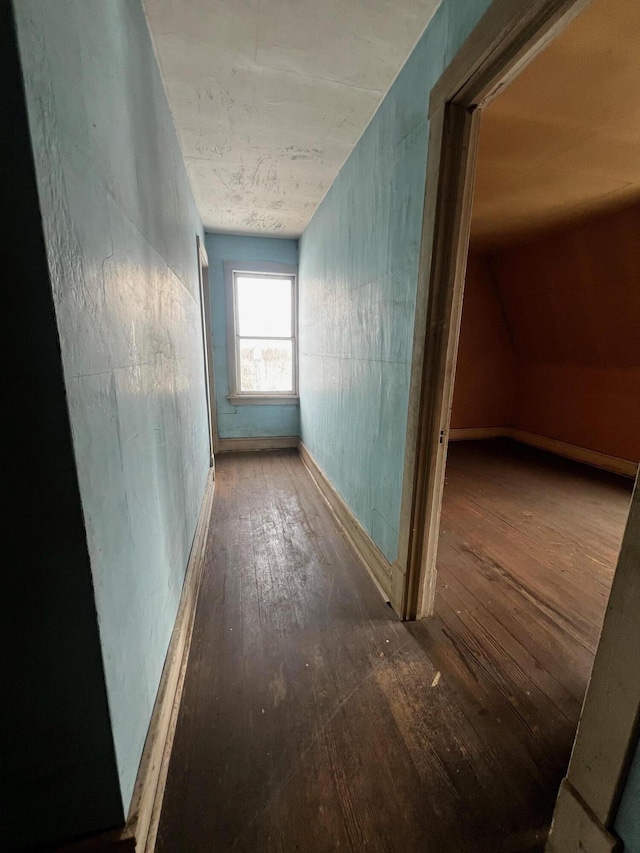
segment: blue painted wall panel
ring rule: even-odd
[[[215,234],[206,234],[206,246],[210,265],[209,270],[214,352],[214,368],[218,425],[218,433],[221,438],[286,436],[299,434],[299,405],[288,405],[232,406],[227,397],[229,390],[226,320],[226,299],[224,273],[225,261],[263,262],[278,263],[298,266],[298,241],[294,240]]]
[[[2,255],[6,270],[11,270],[10,286],[4,289],[1,336],[6,360],[2,384],[10,415],[4,422],[2,472],[4,502],[0,523],[2,550],[1,646],[3,650],[2,757],[0,772],[3,822],[0,847],[5,850],[47,849],[71,838],[111,828],[124,818],[115,758],[87,542],[77,477],[59,342],[27,114],[12,4],[0,4],[0,63],[1,69],[0,126],[11,131],[0,135],[0,208],[3,212]]]
[[[640,853],[640,745],[636,750],[630,768],[624,791],[616,817],[614,827],[616,832],[623,841],[625,853]]]
[[[140,0],[19,0],[16,9],[22,62],[82,503],[85,518],[112,727],[124,810],[128,806],[177,609],[208,468],[208,443],[195,234],[203,236]]]
[[[389,561],[396,558],[397,548],[419,250],[425,181],[428,134],[427,108],[430,90],[455,52],[489,5],[489,0],[444,0],[371,122],[300,239],[300,353],[301,434],[306,446]]]

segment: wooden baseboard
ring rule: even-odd
[[[580,462],[632,478],[636,477],[638,470],[638,463],[548,437],[529,432],[512,427],[491,427],[487,428],[452,429],[449,432],[449,441],[490,439],[501,437],[507,437],[522,443]]]
[[[574,789],[570,782],[565,778],[561,784],[550,832],[548,837],[545,853],[614,853],[621,849],[619,840],[605,828]]]
[[[217,441],[217,451],[222,453],[227,452],[239,452],[258,451],[280,449],[297,448],[299,440],[297,436],[276,436],[272,437],[254,437],[232,438],[219,438]]]
[[[449,430],[449,441],[470,440],[480,440],[497,438],[506,436],[508,432],[509,427],[484,427],[480,428],[461,428]]]
[[[392,566],[385,557],[353,514],[343,499],[318,465],[302,441],[298,443],[300,455],[311,476],[345,534],[374,581],[385,602],[389,603],[392,578]]]
[[[135,853],[151,853],[154,849],[169,763],[183,688],[198,595],[201,584],[214,490],[213,469],[210,469],[203,497],[186,573],[179,607],[174,628],[168,650],[138,773],[127,823],[127,832],[135,838]]]
[[[397,557],[391,565],[392,575],[389,596],[389,602],[396,614],[402,619],[406,618],[403,606],[405,594],[406,578],[406,568]]]
[[[514,428],[509,428],[509,436],[513,439],[537,448],[551,452],[564,457],[629,477],[635,478],[638,470],[638,463],[550,438]]]

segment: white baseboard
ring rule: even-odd
[[[565,777],[561,785],[556,804],[551,828],[544,853],[614,853],[620,849],[620,841],[604,827]]]
[[[297,436],[275,436],[273,437],[253,437],[231,438],[219,438],[217,441],[217,451],[222,453],[227,452],[243,452],[279,449],[297,448],[299,440]]]
[[[154,849],[168,769],[182,693],[193,628],[197,600],[202,578],[205,550],[209,529],[214,490],[213,469],[210,469],[203,497],[186,573],[179,607],[165,662],[139,769],[127,822],[127,828],[136,838],[136,853],[152,853]]]
[[[392,566],[385,557],[353,514],[348,506],[313,458],[301,439],[299,445],[300,456],[343,531],[368,571],[385,602],[389,603],[392,580]]]
[[[507,437],[525,444],[577,461],[632,478],[635,478],[638,471],[638,463],[548,437],[511,427],[490,427],[488,428],[453,429],[449,430],[449,441],[488,439],[502,437]]]

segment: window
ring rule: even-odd
[[[272,264],[254,266],[226,264],[227,287],[230,391],[229,398],[232,403],[297,403],[296,289],[296,275],[291,267]]]

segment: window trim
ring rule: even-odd
[[[271,262],[244,262],[226,261],[224,265],[225,279],[227,350],[229,381],[229,393],[226,397],[232,405],[295,405],[299,404],[298,381],[298,289],[297,284],[298,266]],[[240,391],[238,345],[239,337],[237,332],[238,328],[237,292],[235,284],[236,276],[244,274],[251,276],[262,275],[266,277],[284,277],[292,279],[292,312],[293,388],[292,392],[244,392]]]

